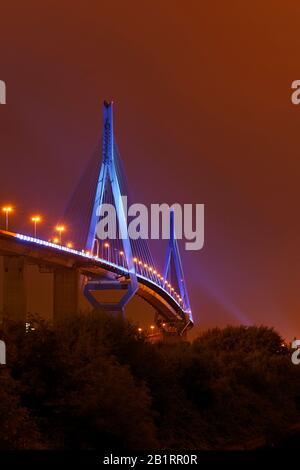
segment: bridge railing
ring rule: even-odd
[[[125,273],[129,271],[126,265],[125,257],[121,251],[117,252],[115,250],[112,254],[110,250],[103,251],[106,256],[101,256],[101,252],[100,245],[91,252],[83,250],[81,251],[62,245],[22,234],[15,234],[15,237],[21,240],[32,243],[56,249],[57,250],[83,257],[87,259],[93,260],[120,270]],[[161,289],[173,299],[183,312],[189,315],[192,313],[185,308],[184,299],[181,298],[174,288],[154,267],[149,265],[136,257],[133,260],[137,276],[147,280]]]

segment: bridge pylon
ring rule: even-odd
[[[96,242],[99,247],[99,241],[97,237],[97,224],[99,221],[99,209],[104,202],[109,192],[111,202],[114,204],[116,212],[118,228],[121,236],[122,254],[127,271],[122,278],[116,278],[111,279],[104,277],[99,277],[88,281],[84,288],[84,295],[94,308],[114,312],[123,312],[126,305],[138,289],[138,285],[130,240],[128,234],[127,220],[122,197],[120,176],[118,171],[115,152],[116,147],[114,135],[113,122],[113,103],[104,101],[103,109],[102,165],[101,166],[95,193],[86,245],[87,250],[92,251]],[[122,293],[121,297],[117,300],[105,302],[97,299],[92,292],[100,291],[103,295],[105,291],[118,291]]]
[[[182,331],[182,333],[186,330],[187,326],[192,322],[192,316],[191,307],[186,284],[177,240],[175,230],[174,212],[171,208],[170,213],[170,235],[166,255],[164,268],[163,275],[165,282],[170,282],[180,294],[181,303],[184,309],[187,314],[187,322]]]

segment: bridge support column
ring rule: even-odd
[[[108,279],[104,277],[88,281],[85,286],[83,291],[86,298],[93,307],[93,308],[105,311],[112,314],[124,316],[124,309],[135,293],[137,289],[137,282],[132,283],[130,279]],[[100,292],[100,299],[95,298],[95,294]]]
[[[26,266],[24,257],[18,256],[4,256],[3,291],[3,305],[4,317],[10,320],[26,322],[26,296],[25,273],[25,268]]]
[[[54,309],[53,316],[54,322],[60,322],[72,317],[78,313],[79,293],[79,287],[80,277],[78,269],[64,268],[56,268],[54,271]]]

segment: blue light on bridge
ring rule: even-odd
[[[103,264],[109,267],[112,267],[124,273],[124,274],[128,274],[128,270],[122,266],[107,260],[90,254],[83,251],[78,251],[73,248],[69,248],[65,246],[57,244],[25,235],[21,234],[16,234],[15,237],[23,241],[28,242],[47,247],[53,248],[53,249],[68,253]],[[175,296],[177,294],[172,295],[162,284],[165,284],[160,279],[157,283],[152,277],[152,271],[149,271],[149,278],[143,274],[138,273],[136,274],[138,279],[142,279],[150,283],[157,288],[162,291],[185,313],[186,312],[192,321],[191,310],[184,310],[183,306],[178,301]]]

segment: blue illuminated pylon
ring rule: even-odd
[[[165,260],[164,273],[164,279],[167,280],[171,275],[171,271],[172,261],[175,268],[176,279],[178,287],[182,301],[183,308],[188,315],[190,320],[192,321],[192,315],[191,308],[183,271],[179,249],[176,237],[175,229],[174,216],[174,212],[172,209],[170,212],[170,236]]]
[[[114,283],[103,280],[99,280],[89,281],[85,287],[84,292],[85,295],[95,308],[103,308],[107,310],[116,311],[123,310],[126,304],[133,296],[138,288],[138,286],[130,241],[128,235],[128,231],[125,210],[123,204],[119,178],[116,167],[115,154],[115,147],[113,125],[113,112],[112,103],[104,102],[103,111],[103,118],[104,122],[103,133],[103,150],[102,163],[98,180],[92,211],[86,245],[87,250],[92,251],[96,237],[96,231],[98,220],[98,209],[103,202],[106,185],[110,185],[116,211],[119,228],[122,240],[124,255],[128,271],[130,281],[127,286],[127,292],[117,304],[103,304],[97,301],[91,292],[96,290],[115,289],[119,289],[123,288],[120,283]]]

